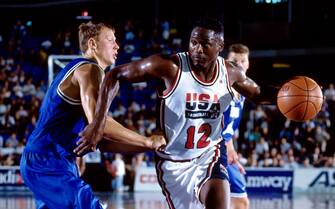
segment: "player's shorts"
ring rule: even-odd
[[[48,153],[44,154],[26,151],[24,151],[20,163],[20,169],[24,182],[34,194],[36,201],[36,208],[39,209],[102,209],[98,199],[93,194],[91,187],[87,184],[79,177],[79,173],[73,157],[56,156],[53,154]]]
[[[197,158],[185,161],[174,161],[161,158],[157,156],[156,169],[158,180],[165,196],[170,209],[202,209],[206,207],[200,202],[200,192],[203,185],[210,179],[217,178],[225,180],[228,180],[228,174],[226,169],[227,161],[226,149],[220,149],[220,145],[216,145]]]
[[[230,187],[231,193],[231,197],[238,198],[242,198],[247,197],[246,187],[246,183],[244,175],[240,172],[237,165],[236,164],[232,164],[227,166],[227,169],[229,177]]]

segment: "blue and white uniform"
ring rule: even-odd
[[[240,99],[235,98],[231,102],[230,106],[224,114],[224,128],[222,131],[221,135],[224,140],[221,142],[224,143],[232,139],[235,133],[239,126],[241,120],[245,97],[241,96],[240,95]],[[227,166],[227,169],[229,177],[231,193],[231,197],[245,197],[247,196],[246,189],[246,185],[245,178],[240,172],[237,165],[236,164],[232,164]],[[220,146],[224,148],[224,145]]]
[[[63,93],[60,88],[61,83],[80,66],[86,64],[97,64],[85,58],[79,58],[74,60],[58,73],[46,94],[40,109],[40,114],[35,129],[29,137],[21,159],[20,166],[21,174],[25,183],[33,192],[36,199],[36,208],[40,209],[44,208],[53,209],[100,209],[102,208],[97,198],[94,197],[91,187],[80,178],[73,151],[76,146],[76,142],[78,139],[78,133],[83,130],[87,123],[84,111],[80,100],[71,98]]]

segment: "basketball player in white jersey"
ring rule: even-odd
[[[161,124],[168,144],[156,152],[158,160],[156,166],[159,181],[168,204],[171,209],[192,209],[203,208],[212,209],[216,208],[225,209],[230,208],[230,192],[226,167],[227,161],[225,148],[220,150],[221,132],[223,124],[223,113],[228,107],[232,99],[231,85],[248,98],[254,98],[260,96],[260,87],[245,75],[244,71],[234,64],[225,62],[219,54],[224,48],[223,27],[220,22],[210,19],[206,19],[196,23],[191,33],[188,52],[180,53],[169,56],[163,55],[154,55],[131,63],[118,66],[106,74],[105,78],[101,87],[94,120],[84,131],[76,152],[80,154],[95,147],[99,134],[99,127],[104,125],[107,111],[111,103],[110,95],[117,89],[120,81],[139,82],[155,80],[161,84],[158,88],[158,93],[162,100],[161,111]]]
[[[227,148],[228,160],[228,164],[227,169],[229,176],[230,187],[231,193],[231,209],[249,209],[249,201],[246,190],[246,184],[245,179],[243,174],[245,173],[243,166],[238,162],[237,154],[234,148],[233,140],[236,132],[241,121],[245,97],[241,95],[235,90],[233,88],[234,98],[231,102],[230,106],[224,114],[224,127],[222,131],[222,138],[224,139],[222,143],[226,143],[225,144]],[[249,51],[248,47],[242,44],[232,44],[228,50],[227,60],[232,61],[243,67],[246,72],[249,68]]]

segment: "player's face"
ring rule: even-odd
[[[212,30],[204,29],[206,28],[196,27],[192,31],[189,43],[189,51],[191,59],[193,65],[197,68],[203,69],[212,66],[212,63],[215,62],[219,54],[223,49],[223,37],[221,37]]]
[[[248,55],[249,57],[248,53],[241,53],[229,52],[228,57],[227,55],[227,60],[230,61],[232,61],[242,66],[245,71],[247,71],[249,67],[249,60]]]
[[[97,42],[97,54],[98,58],[106,67],[115,63],[117,56],[117,52],[119,48],[118,44],[116,42],[116,38],[113,30],[109,28],[105,27],[105,29],[104,27],[99,35]]]

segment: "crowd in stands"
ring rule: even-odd
[[[41,102],[47,89],[47,59],[50,54],[79,54],[76,44],[77,33],[61,32],[52,38],[37,38],[33,36],[30,29],[22,21],[17,21],[13,26],[12,30],[2,34],[0,40],[0,166],[8,166],[19,165],[20,156],[29,135],[32,131],[38,118],[38,113]],[[318,167],[335,167],[335,137],[334,133],[335,115],[335,94],[334,83],[324,86],[323,91],[325,98],[322,109],[315,119],[301,123],[286,120],[279,112],[275,105],[255,105],[251,103],[247,103],[239,132],[235,136],[235,144],[239,151],[240,161],[244,166],[253,167],[280,167],[285,168]],[[156,27],[150,32],[143,30],[130,20],[125,23],[122,34],[118,33],[120,46],[117,65],[136,60],[154,53],[173,53],[181,51],[183,42],[173,21],[165,20],[157,23]],[[110,114],[127,127],[144,135],[151,135],[158,129],[156,119],[157,112],[156,103],[156,93],[153,87],[156,83],[140,83],[133,85],[125,83],[121,85],[120,93],[114,101],[110,110]],[[148,166],[153,164],[153,153],[148,153],[124,157],[127,171],[135,171],[137,166]]]

